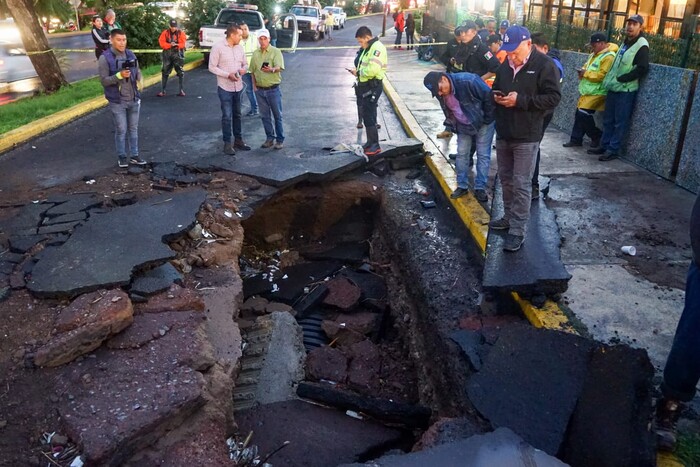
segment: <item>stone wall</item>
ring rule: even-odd
[[[700,103],[696,94],[691,110],[691,114],[677,175],[673,176],[674,159],[680,144],[680,137],[683,130],[683,117],[687,107],[690,103],[691,89],[695,86],[694,71],[685,69],[652,64],[650,70],[639,91],[630,129],[630,137],[622,152],[623,157],[656,174],[667,179],[675,180],[677,184],[693,192],[700,191],[700,162],[698,157],[700,136],[696,130],[700,122]],[[586,62],[587,54],[565,51],[562,55],[562,61],[565,71],[565,78],[562,84],[562,100],[555,113],[552,124],[566,132],[570,132],[573,125],[575,111],[578,98],[578,84],[576,69]]]

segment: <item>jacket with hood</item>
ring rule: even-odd
[[[478,75],[470,73],[449,74],[441,72],[430,72],[424,79],[424,86],[431,91],[438,100],[446,117],[445,124],[452,128],[456,128],[458,133],[475,135],[483,125],[491,124],[494,120],[494,103],[490,93],[490,89]],[[470,123],[466,125],[458,123],[447,106],[443,97],[437,95],[436,84],[443,75],[451,82],[451,92],[456,98],[464,115]]]
[[[602,83],[606,75],[612,66],[618,47],[615,43],[609,43],[607,47],[597,54],[591,54],[586,62],[583,66],[584,73],[579,84],[580,97],[578,101],[577,107],[581,109],[600,111],[605,110],[605,97],[607,93]]]
[[[506,95],[513,91],[518,93],[515,107],[507,108],[497,104],[495,113],[497,138],[516,143],[537,142],[541,140],[543,132],[543,121],[546,113],[556,108],[561,98],[561,94],[559,82],[559,73],[552,59],[539,52],[533,47],[527,61],[515,75],[508,58],[498,68],[493,86],[493,90],[500,90]]]

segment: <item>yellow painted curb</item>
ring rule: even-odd
[[[466,196],[455,200],[449,198],[449,194],[456,188],[456,178],[454,168],[425,133],[389,80],[385,78],[383,82],[385,92],[408,135],[423,142],[426,150],[429,154],[426,158],[426,163],[449,200],[483,253],[485,253],[487,243],[489,215],[479,202],[474,198],[471,192]],[[538,308],[522,298],[516,293],[512,292],[513,297],[520,307],[527,319],[536,327],[563,331],[577,334],[567,317],[555,302],[548,300],[542,308]]]
[[[68,123],[81,116],[106,106],[107,102],[103,96],[98,96],[56,113],[32,122],[23,126],[3,134],[0,140],[0,154],[14,148],[19,145]],[[157,74],[144,79],[144,88],[161,82],[161,75]],[[183,69],[187,71],[191,70],[199,66],[203,63],[202,59],[185,64]]]

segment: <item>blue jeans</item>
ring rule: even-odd
[[[457,153],[456,164],[457,186],[466,190],[469,186],[468,174],[469,172],[469,162],[472,143],[472,139],[476,138],[476,175],[474,181],[474,188],[477,190],[482,190],[486,188],[490,164],[492,143],[495,128],[494,121],[490,124],[486,125],[482,125],[477,134],[474,136],[457,132]]]
[[[218,97],[220,101],[222,114],[222,131],[224,143],[231,143],[232,133],[236,140],[242,140],[241,109],[240,96],[241,98],[241,91],[235,92],[229,92],[217,86]]]
[[[637,91],[627,92],[614,92],[610,91],[607,95],[606,100],[606,106],[603,117],[603,132],[600,147],[614,153],[618,153],[626,137],[636,99]]]
[[[259,89],[255,92],[259,103],[261,117],[265,131],[268,140],[276,139],[277,142],[282,143],[284,140],[284,136],[282,116],[282,111],[281,92],[279,87],[275,87],[277,88],[266,90]],[[274,116],[274,129],[272,122]]]
[[[253,89],[252,78],[252,74],[247,73],[242,76],[243,81],[245,85],[245,91],[247,96],[250,103],[251,111],[254,112],[258,112],[258,104],[255,93]]]
[[[700,376],[700,269],[694,261],[690,265],[687,277],[685,300],[684,308],[676,330],[671,350],[664,369],[664,379],[661,387],[663,394],[666,398],[674,399],[686,402],[693,399]]]
[[[128,131],[129,156],[139,156],[138,141],[138,127],[140,108],[140,100],[136,100],[128,103],[122,102],[118,104],[109,102],[109,108],[112,114],[115,128],[115,140],[116,150],[118,157],[127,157],[127,133]]]

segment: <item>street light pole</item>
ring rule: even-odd
[[[385,37],[386,33],[386,24],[387,10],[389,9],[389,5],[388,0],[385,4],[383,14],[382,30],[381,37]]]

